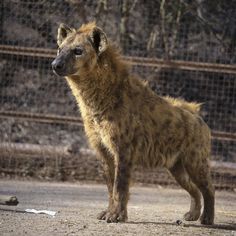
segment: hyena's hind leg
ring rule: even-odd
[[[188,221],[195,221],[199,219],[201,211],[201,194],[197,187],[191,180],[187,172],[184,167],[181,159],[179,159],[175,165],[170,169],[169,170],[176,180],[180,185],[183,188],[189,193],[191,197],[191,201],[190,210],[184,215],[184,219]]]
[[[214,186],[213,188],[212,182],[209,165],[207,159],[201,159],[196,163],[192,162],[190,166],[189,162],[186,167],[187,171],[189,174],[193,182],[197,185],[201,192],[203,196],[204,202],[204,207],[203,212],[200,219],[201,220],[201,224],[210,225],[214,224],[214,211],[215,199]],[[195,158],[193,159],[197,160],[199,159]]]
[[[101,160],[105,178],[108,190],[109,198],[109,203],[108,208],[104,210],[98,214],[97,219],[102,220],[107,220],[108,215],[109,213],[112,209],[114,204],[113,199],[113,188],[114,184],[115,172],[114,160],[113,158],[106,148],[105,148],[102,144],[97,147],[97,150]]]

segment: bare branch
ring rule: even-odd
[[[160,9],[161,23],[161,30],[163,42],[165,50],[165,59],[168,59],[169,57],[169,52],[168,37],[166,31],[166,23],[165,18],[166,20],[165,5],[165,0],[162,0],[160,5]]]

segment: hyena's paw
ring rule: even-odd
[[[200,220],[201,224],[206,225],[213,225],[214,223],[214,216],[210,216],[209,214],[205,214],[204,211],[200,218]]]
[[[192,212],[190,211],[184,214],[184,220],[189,221],[194,221],[198,220],[200,215],[200,211],[198,212]]]
[[[98,214],[97,217],[98,220],[106,220],[107,216],[108,218],[109,212],[108,210],[104,210]]]
[[[128,218],[127,215],[126,211],[113,211],[111,212],[106,215],[106,219],[107,223],[111,223],[126,222]]]

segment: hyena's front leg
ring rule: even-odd
[[[99,147],[97,147],[98,153],[102,162],[102,166],[104,171],[104,175],[106,182],[108,190],[109,198],[109,204],[107,208],[98,214],[97,218],[100,220],[107,220],[109,213],[113,208],[113,190],[115,171],[114,163],[114,159],[113,157],[103,145],[99,145]]]
[[[127,205],[129,198],[129,185],[131,174],[132,163],[129,157],[130,156],[127,156],[121,155],[117,157],[115,165],[115,175],[113,191],[113,208],[109,213],[107,219],[106,219],[108,223],[115,222],[123,222],[127,221],[128,218],[127,213]]]

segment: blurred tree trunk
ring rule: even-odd
[[[121,45],[124,52],[125,53],[129,51],[129,47],[132,46],[132,37],[129,31],[128,24],[129,26],[129,20],[132,16],[132,12],[133,12],[138,0],[130,1],[132,0],[120,0],[121,14],[120,27],[120,45]]]
[[[161,0],[160,8],[161,28],[161,32],[162,40],[164,47],[164,58],[167,60],[171,59],[175,54],[175,50],[177,41],[177,37],[180,25],[180,21],[182,14],[183,7],[181,3],[181,0],[176,1],[174,7],[172,5],[168,5],[168,1],[167,3],[166,0]]]
[[[4,0],[1,0],[0,5],[0,41],[2,44],[3,36],[3,28],[4,14]]]
[[[125,53],[128,49],[128,32],[128,28],[129,10],[129,0],[122,0],[120,1],[121,5],[121,13],[120,30],[120,43],[123,50]]]

